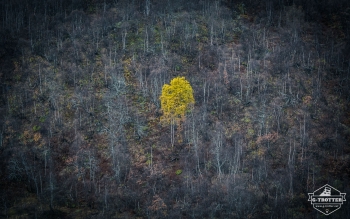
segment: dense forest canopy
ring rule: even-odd
[[[350,170],[350,4],[348,0],[293,0],[240,1],[232,0],[177,0],[1,0],[0,8],[0,217],[7,218],[325,218],[308,203],[308,194],[327,183],[342,192],[350,194],[349,174]],[[161,104],[162,88],[174,79],[185,77],[194,95],[185,103],[192,103],[191,109],[181,110],[182,122],[164,126],[161,122],[165,112]],[[349,218],[350,208],[348,201],[328,218]]]

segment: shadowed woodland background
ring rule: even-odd
[[[108,0],[1,0],[0,8],[0,218],[326,218],[311,207],[307,193],[312,192],[327,183],[341,191],[350,194],[349,174],[350,138],[350,3],[346,0],[331,1],[301,0],[232,1]],[[160,124],[161,111],[159,98],[162,86],[176,76],[185,76],[193,88],[195,101],[194,110],[188,113],[182,124],[172,128]],[[350,218],[350,208],[348,200],[341,208],[327,218]],[[174,147],[170,147],[172,130],[174,134]]]

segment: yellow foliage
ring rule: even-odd
[[[304,104],[306,105],[310,105],[312,100],[312,97],[310,96],[306,96],[302,98]]]
[[[163,116],[162,116],[161,120],[168,123],[173,120],[178,121],[184,118],[186,111],[190,109],[194,102],[193,90],[189,82],[183,77],[177,77],[171,80],[170,85],[168,84],[163,85],[162,92],[160,97],[161,103],[161,108],[163,112]]]
[[[35,133],[34,136],[34,141],[37,142],[41,139],[41,134],[39,133]]]

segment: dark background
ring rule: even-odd
[[[90,1],[68,0],[49,1],[1,0],[0,8],[0,217],[5,218],[326,218],[312,208],[307,195],[327,183],[344,193],[350,194],[349,176],[350,134],[349,88],[350,66],[350,5],[348,0],[296,1],[273,0],[269,1],[170,1],[140,0]],[[184,76],[192,85],[196,102],[193,109],[175,129],[175,146],[171,147],[171,127],[159,123],[161,112],[159,98],[162,86],[176,76]],[[350,218],[349,201],[327,218]]]

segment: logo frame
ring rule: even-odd
[[[325,185],[316,190],[312,193],[308,193],[309,197],[308,201],[310,201],[313,206],[313,208],[322,213],[325,215],[329,215],[333,213],[341,208],[341,206],[346,199],[345,200],[346,193],[342,193],[338,190],[328,184],[325,184]]]

